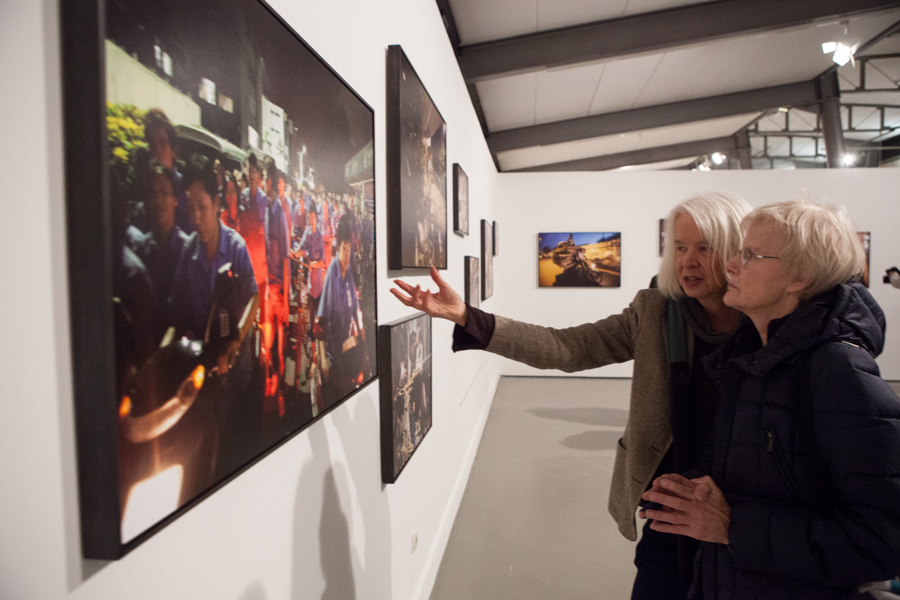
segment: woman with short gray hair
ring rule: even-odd
[[[776,204],[754,210],[742,221],[745,234],[742,250],[726,263],[730,281],[723,302],[749,317],[734,337],[709,356],[705,364],[723,393],[710,455],[700,468],[684,476],[668,474],[656,479],[644,499],[662,504],[662,509],[645,511],[654,531],[684,535],[702,541],[691,597],[707,600],[806,599],[843,599],[860,583],[891,578],[900,573],[900,401],[880,375],[874,358],[884,348],[884,313],[866,289],[854,280],[864,267],[864,257],[854,228],[844,209],[802,201]]]
[[[696,467],[707,443],[720,395],[698,361],[731,336],[741,320],[740,313],[722,302],[726,287],[725,260],[740,248],[740,222],[751,206],[734,194],[716,192],[693,196],[674,207],[666,219],[666,238],[658,289],[640,290],[628,309],[593,323],[562,329],[544,328],[489,314],[466,304],[432,267],[431,274],[439,290],[434,293],[398,280],[392,292],[406,305],[457,323],[453,336],[453,350],[482,349],[540,368],[571,372],[634,360],[629,419],[617,449],[608,507],[622,534],[631,541],[637,538],[635,515],[643,493],[657,475]],[[693,557],[699,544],[686,538],[645,529],[636,551],[637,574],[632,593],[633,600],[684,600],[691,582]]]

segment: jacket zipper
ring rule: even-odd
[[[777,470],[789,492],[793,494],[799,499],[805,499],[807,496],[802,491],[795,478],[791,474],[774,430],[767,431],[767,452],[771,454]]]

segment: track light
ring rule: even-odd
[[[843,67],[847,62],[851,62],[855,67],[855,59],[854,54],[859,45],[859,43],[851,47],[846,45],[841,42],[827,42],[822,44],[822,50],[824,54],[834,53],[832,58],[834,62]]]
[[[712,161],[717,165],[719,165],[723,164],[727,157],[723,154],[718,152],[714,152],[711,156]]]
[[[857,155],[850,153],[845,153],[842,158],[842,162],[844,166],[849,167],[855,165],[857,159]]]

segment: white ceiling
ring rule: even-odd
[[[675,0],[464,0],[449,0],[462,44],[466,45],[602,20],[704,2],[709,0],[691,1]]]
[[[811,80],[833,66],[830,55],[822,54],[821,43],[839,40],[850,45],[864,43],[900,20],[900,8],[895,10],[683,46],[661,51],[499,77],[475,82],[488,132],[492,132]],[[697,1],[660,0],[448,0],[462,46],[546,30],[692,4]],[[510,150],[495,155],[503,171],[735,134],[762,115],[757,113],[571,142]],[[859,80],[859,68],[849,64],[839,70],[843,103],[900,105],[900,92],[851,92]],[[866,86],[897,89],[900,78],[900,59],[873,60],[866,70]],[[877,126],[882,118],[879,111],[854,109],[853,126]],[[867,54],[900,53],[900,40],[893,36],[876,45]],[[792,110],[791,129],[797,128],[805,119],[810,130],[816,127],[815,115]],[[876,134],[847,133],[845,138],[876,139]],[[895,111],[885,124],[900,125],[900,111]],[[850,122],[845,108],[844,120]]]

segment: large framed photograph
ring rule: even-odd
[[[471,306],[477,308],[480,306],[480,300],[481,286],[480,282],[481,276],[478,257],[466,256],[465,259],[464,272],[465,279],[464,300]]]
[[[538,257],[539,287],[620,287],[621,263],[621,232],[597,232],[595,233],[540,233],[538,239]]]
[[[439,269],[447,269],[447,200],[446,125],[444,120],[400,46],[388,46],[387,59],[387,107],[386,111],[387,139],[388,265],[391,270],[435,267]]]
[[[462,168],[458,163],[454,163],[453,167],[454,193],[454,201],[453,205],[454,217],[454,232],[461,235],[468,235],[469,231],[469,215],[468,208],[469,204],[468,181],[468,177]]]
[[[482,282],[481,299],[485,300],[493,295],[493,227],[491,223],[485,220],[481,220],[481,276]]]
[[[68,247],[83,556],[112,560],[121,557],[377,376],[374,142],[374,111],[268,6],[258,0],[158,0],[62,2]]]
[[[394,483],[432,426],[432,364],[431,317],[420,313],[410,317],[380,326],[379,350],[381,435],[382,479],[384,483]]]

